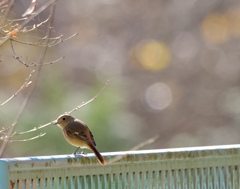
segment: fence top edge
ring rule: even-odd
[[[208,146],[195,147],[179,148],[159,149],[146,150],[130,151],[109,152],[105,152],[101,153],[103,156],[108,158],[113,157],[122,156],[141,155],[145,155],[158,154],[162,156],[171,154],[182,153],[182,154],[186,153],[203,152],[207,153],[218,152],[229,150],[234,150],[236,155],[240,155],[240,144],[234,144],[232,145],[228,145]],[[5,163],[3,162],[12,163],[16,162],[35,161],[47,161],[51,160],[58,161],[69,161],[70,159],[83,158],[85,157],[92,158],[94,157],[94,154],[90,153],[83,156],[79,155],[78,156],[70,155],[61,155],[41,156],[22,157],[10,158],[0,158],[0,163]]]

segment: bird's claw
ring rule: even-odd
[[[83,155],[81,156],[86,156],[85,152],[83,150],[80,154],[79,152],[74,152],[73,154],[74,156]]]

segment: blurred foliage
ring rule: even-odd
[[[56,119],[59,115],[90,99],[99,92],[107,80],[111,80],[109,85],[99,97],[88,105],[71,114],[88,124],[93,133],[100,151],[116,151],[127,150],[141,142],[157,134],[161,135],[160,139],[146,148],[164,148],[239,143],[240,108],[240,60],[239,56],[240,30],[240,3],[236,0],[228,1],[220,0],[208,1],[192,0],[182,1],[172,0],[168,1],[160,0],[112,0],[78,1],[58,1],[54,24],[53,36],[63,34],[65,38],[78,31],[78,36],[48,50],[46,62],[65,56],[64,60],[55,64],[44,66],[34,93],[17,128],[17,132],[24,131]],[[62,154],[70,154],[76,149],[64,140],[60,129],[53,125],[33,133],[17,136],[16,139],[28,138],[43,132],[47,132],[45,136],[32,141],[13,143],[9,144],[5,156],[9,157],[16,156]],[[12,58],[12,52],[9,44],[5,44],[0,51],[0,103],[12,95],[20,86],[33,68],[27,68]],[[5,126],[11,124],[27,91],[23,91],[6,105],[0,108],[0,125]],[[39,53],[39,49],[26,45],[14,43],[14,48],[19,55],[34,61]],[[21,0],[16,3],[11,16],[16,18],[23,14],[28,6],[25,1]],[[32,23],[45,19],[49,15],[47,10],[36,18]],[[34,36],[40,36],[46,28],[43,26],[35,31]],[[32,36],[20,35],[16,39],[32,40]],[[40,0],[36,8],[40,7],[44,2]]]

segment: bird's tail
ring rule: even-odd
[[[97,158],[99,162],[103,165],[107,164],[106,163],[106,161],[105,160],[96,148],[95,146],[91,145],[90,147],[92,151],[93,151]]]

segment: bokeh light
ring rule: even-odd
[[[205,70],[206,71],[216,76],[220,79],[228,81],[233,81],[237,79],[239,77],[240,65],[236,64],[237,60],[238,62],[238,57],[228,54],[224,51],[223,50],[214,48],[215,49],[211,49],[203,50],[201,56],[201,64]]]
[[[230,36],[230,32],[229,28],[230,26],[229,21],[225,15],[223,14],[218,13],[214,13],[205,17],[205,19],[204,19],[201,27],[202,33],[204,38],[207,42],[215,44],[219,44],[227,41],[228,40]]]
[[[163,43],[157,41],[149,40],[144,40],[146,41],[141,41],[136,47],[134,50],[134,56],[137,63],[141,65],[144,69],[152,71],[158,71],[163,69],[167,67],[170,61],[170,52],[167,46]]]
[[[201,29],[204,39],[208,42],[214,44],[219,44],[223,43],[227,41],[233,37],[240,37],[240,9],[235,7],[229,9],[222,13],[213,13],[206,16],[202,23]]]
[[[178,57],[180,59],[185,61],[189,61],[196,56],[198,48],[198,44],[196,40],[192,34],[188,32],[180,32],[176,37],[173,42],[172,47],[173,51],[173,55]]]
[[[220,112],[224,114],[226,114],[233,117],[238,116],[240,115],[240,88],[238,87],[234,87],[236,88],[231,88],[221,93],[218,98],[218,102],[217,104]]]
[[[226,13],[226,15],[230,23],[230,30],[231,34],[235,37],[240,37],[240,8],[230,8]]]
[[[146,100],[149,106],[154,109],[161,110],[162,110],[168,107],[170,104],[172,100],[172,92],[168,85],[158,82],[160,83],[155,83],[148,87],[145,94]]]

